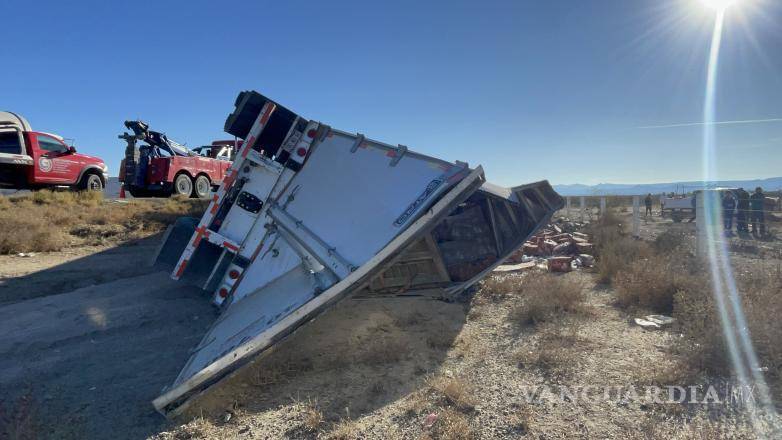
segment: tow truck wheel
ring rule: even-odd
[[[200,175],[196,177],[194,187],[193,197],[200,198],[208,198],[211,187],[211,184],[208,178],[204,175]]]
[[[190,197],[193,190],[193,183],[191,179],[188,175],[184,174],[179,174],[176,178],[174,182],[174,194]]]

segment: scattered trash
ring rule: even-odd
[[[654,330],[659,329],[662,327],[660,325],[654,322],[641,318],[634,318],[633,320],[635,324],[645,329]]]
[[[656,330],[672,324],[675,320],[673,318],[663,315],[648,315],[642,318],[634,318],[634,323],[640,326],[645,329]]]
[[[553,257],[548,259],[548,270],[551,272],[568,272],[572,270],[571,262],[573,261],[573,258],[568,256],[562,256],[560,257]]]
[[[425,429],[428,429],[432,427],[436,422],[439,416],[435,413],[430,413],[425,419],[423,425]]]
[[[661,326],[666,326],[670,325],[674,322],[674,318],[668,316],[656,314],[657,315],[649,315],[645,316],[645,319],[651,322],[653,322]]]
[[[535,262],[535,266],[541,269],[556,272],[568,272],[583,267],[594,267],[595,259],[592,255],[595,246],[589,242],[589,235],[575,231],[584,227],[587,223],[573,222],[566,218],[560,218],[543,228],[525,242],[521,249],[507,259],[508,263],[521,263]],[[528,267],[519,267],[515,264],[507,267],[501,266],[495,270],[500,271],[509,271],[523,269]]]
[[[529,261],[527,262],[523,262],[518,264],[502,265],[499,266],[492,271],[496,272],[512,272],[519,271],[532,268],[536,266],[536,261]]]
[[[584,267],[593,267],[595,261],[594,256],[587,254],[580,254],[577,259],[578,260],[580,265]]]
[[[18,253],[17,256],[19,257],[23,257],[27,258],[28,257],[32,257],[36,255],[36,254],[31,252],[29,253]]]

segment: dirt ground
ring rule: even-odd
[[[353,299],[344,302],[300,330],[275,349],[198,399],[186,415],[170,424],[149,403],[176,375],[216,315],[199,291],[174,282],[147,265],[159,241],[159,236],[110,248],[75,248],[62,253],[40,253],[30,257],[0,256],[0,394],[7,403],[26,393],[33,397],[32,415],[43,438],[179,439],[194,438],[628,438],[754,438],[744,419],[724,407],[647,405],[621,399],[589,401],[551,397],[528,401],[525,394],[539,386],[627,386],[647,383],[673,361],[669,349],[676,334],[668,331],[648,332],[630,323],[633,316],[616,307],[612,290],[596,285],[587,269],[564,276],[585,286],[587,313],[532,327],[512,321],[513,300],[491,298],[479,290],[468,303],[450,303],[420,298]],[[779,241],[743,240],[731,245],[735,256],[751,264],[774,264],[781,246]],[[642,238],[649,239],[672,227],[690,231],[695,225],[655,219],[642,223]],[[520,277],[537,276],[535,271],[502,276]],[[544,363],[539,356],[545,349],[549,357]]]
[[[7,406],[12,407],[21,394],[32,397],[31,416],[38,426],[34,432],[42,438],[144,438],[165,426],[165,420],[155,412],[150,402],[162,388],[173,380],[188,356],[188,351],[196,344],[215,317],[208,301],[195,289],[175,283],[165,273],[153,271],[148,264],[160,240],[160,236],[111,248],[78,248],[62,253],[38,253],[31,257],[0,256],[0,296],[3,302],[0,306],[0,393]]]
[[[158,435],[159,439],[196,438],[366,438],[455,439],[484,438],[652,438],[756,438],[754,430],[740,413],[730,404],[663,404],[619,398],[590,400],[546,397],[530,402],[525,396],[542,385],[549,391],[565,387],[635,387],[641,392],[665,376],[676,360],[671,346],[680,335],[670,331],[647,331],[631,322],[638,315],[618,308],[613,290],[596,284],[588,269],[563,275],[585,287],[587,313],[532,327],[512,321],[513,300],[489,298],[479,290],[469,304],[444,304],[418,299],[348,301],[278,347],[276,351],[217,387],[180,420],[186,424]],[[782,242],[744,237],[730,245],[737,264],[777,264]],[[642,239],[652,240],[666,230],[684,231],[688,246],[694,247],[694,225],[652,217],[642,221]],[[681,385],[705,387],[712,379],[702,376],[699,381]],[[456,399],[453,391],[437,386],[444,381],[458,390]],[[529,271],[511,277],[541,276],[540,272]],[[629,212],[622,212],[622,216],[629,222]]]

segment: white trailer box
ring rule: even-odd
[[[420,287],[440,287],[441,296],[451,298],[473,285],[523,244],[564,202],[545,181],[508,189],[485,183],[482,167],[471,168],[463,162],[452,163],[339,130],[303,118],[255,92],[241,92],[226,125],[226,131],[245,140],[225,180],[202,219],[187,232],[187,243],[174,267],[172,277],[186,279],[212,293],[213,302],[221,308],[221,315],[199,345],[173,384],[153,402],[158,410],[168,416],[182,412],[190,399],[240,367],[345,296],[360,292],[368,293],[409,292]],[[177,245],[175,237],[164,245],[161,260],[169,259]]]

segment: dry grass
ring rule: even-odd
[[[651,246],[647,243],[632,238],[625,233],[625,229],[619,218],[614,215],[612,211],[608,211],[603,217],[589,227],[588,231],[595,246],[595,252],[597,259],[597,279],[598,283],[610,284],[617,273],[631,266],[640,260],[647,259],[653,254]]]
[[[626,308],[632,308],[636,307],[652,310],[659,313],[672,313],[675,295],[680,291],[684,295],[700,290],[707,281],[694,267],[687,267],[683,259],[677,259],[672,253],[667,259],[662,256],[658,256],[652,260],[643,260],[625,268],[616,274],[613,281],[617,296],[617,304]]]
[[[545,273],[526,277],[520,287],[521,298],[518,304],[514,306],[509,315],[512,321],[522,324],[534,324],[570,313],[581,313],[585,311],[585,300],[584,287],[579,283],[567,277]]]
[[[493,301],[500,301],[519,291],[520,285],[520,280],[518,277],[502,276],[493,276],[491,275],[480,282],[480,297]]]
[[[162,200],[132,200],[125,203],[105,200],[100,192],[71,192],[42,190],[25,196],[0,197],[0,254],[32,252],[57,251],[70,246],[87,245],[99,245],[142,238],[161,231],[179,216],[200,216],[207,205],[207,201],[182,198],[173,198]]]
[[[204,417],[198,417],[185,424],[179,426],[172,431],[160,434],[153,438],[160,440],[181,440],[210,439],[221,438],[219,430],[214,424]]]
[[[476,437],[474,431],[470,425],[467,417],[463,414],[450,409],[444,409],[438,416],[436,421],[429,430],[420,439],[445,440],[470,440]]]
[[[518,367],[522,369],[534,368],[539,370],[548,377],[565,377],[577,367],[579,359],[590,344],[590,341],[578,336],[578,327],[572,322],[570,326],[550,326],[540,332],[535,346],[531,349],[522,350],[516,353],[514,357]]]
[[[359,438],[359,429],[356,422],[352,420],[345,419],[340,421],[335,424],[330,432],[326,434],[325,439],[330,440],[354,440]]]
[[[443,398],[447,404],[464,411],[469,411],[474,408],[476,401],[472,388],[465,380],[458,378],[452,378],[441,376],[437,376],[428,381],[429,387]]]
[[[302,425],[305,431],[312,433],[318,432],[325,420],[323,414],[319,408],[316,401],[308,400],[307,402],[300,404],[302,415]]]
[[[782,328],[779,324],[779,317],[782,313],[782,269],[768,271],[757,269],[751,272],[743,272],[737,280],[741,303],[751,340],[762,367],[768,369],[767,377],[780,395],[782,384],[780,372],[782,365],[782,347],[779,343],[782,338]],[[678,327],[686,337],[680,341],[679,351],[685,354],[691,366],[701,371],[717,374],[725,374],[730,371],[731,363],[724,340],[719,311],[715,298],[711,293],[710,285],[706,284],[704,288],[691,292],[680,292],[675,295],[674,316],[678,322]]]

